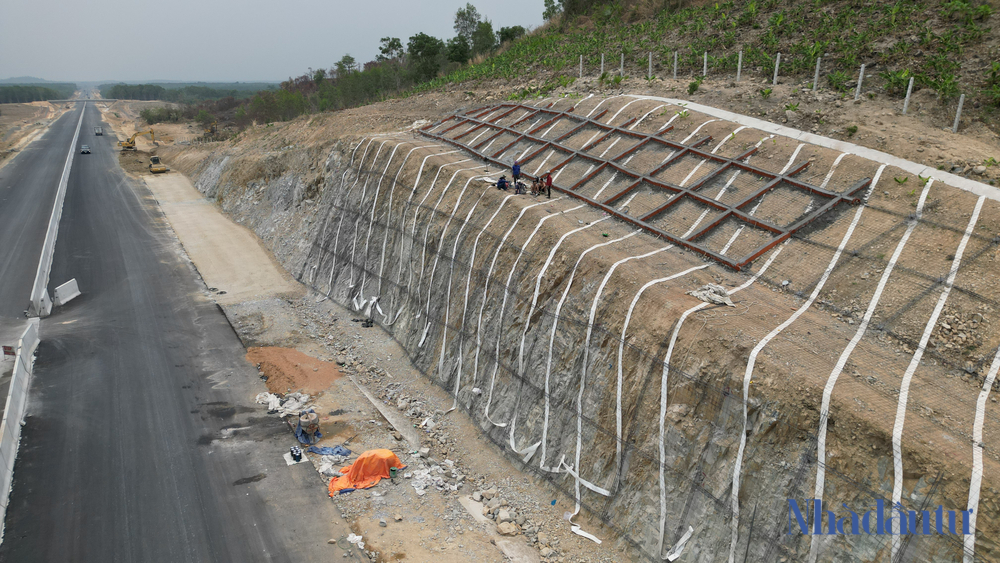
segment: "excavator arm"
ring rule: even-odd
[[[144,131],[135,133],[128,139],[124,141],[119,141],[119,146],[121,146],[123,150],[136,150],[135,141],[136,137],[148,135],[153,143],[156,144],[154,133],[152,129]]]

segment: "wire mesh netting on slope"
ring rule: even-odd
[[[590,262],[608,264],[621,256],[646,256],[668,246],[623,221],[604,220],[598,244],[567,250],[559,273],[546,280],[539,274],[557,236],[550,234],[527,240],[539,219],[496,206],[493,193],[475,185],[451,211],[398,198],[395,203],[347,196],[332,204],[298,278],[342,303],[365,310],[377,296],[373,316],[404,346],[415,366],[455,397],[495,445],[519,460],[521,468],[544,477],[649,560],[658,559],[693,526],[698,528],[688,548],[690,560],[722,560],[735,551],[745,561],[804,560],[810,540],[789,532],[788,498],[813,499],[817,471],[824,469],[827,499],[862,508],[892,501],[892,470],[886,456],[886,435],[872,426],[833,429],[831,450],[851,447],[836,443],[863,436],[877,453],[842,452],[817,464],[817,432],[821,419],[842,420],[839,412],[820,417],[820,398],[806,389],[801,406],[786,400],[753,399],[748,403],[750,439],[742,456],[740,518],[734,517],[732,461],[742,434],[744,370],[749,347],[786,316],[777,302],[800,305],[826,274],[823,309],[804,316],[766,351],[755,379],[777,378],[786,359],[788,372],[827,376],[840,350],[831,344],[852,331],[855,305],[871,292],[850,284],[882,275],[889,265],[882,247],[897,246],[909,221],[916,225],[913,241],[924,240],[925,228],[961,235],[965,228],[938,226],[929,215],[912,219],[895,199],[872,204],[833,269],[828,266],[854,207],[831,215],[823,225],[800,231],[763,273],[766,256],[750,267],[751,277],[713,268],[731,287],[756,280],[735,314],[711,307],[691,314],[672,353],[669,331],[623,339],[624,306],[640,286],[616,296],[619,306],[604,306],[594,295],[603,272]],[[942,283],[916,255],[897,261],[892,304],[859,348],[858,356],[884,354],[882,338],[889,338],[888,348],[917,345],[891,326],[906,327],[929,314],[921,303],[935,300]],[[950,401],[967,401],[972,381],[958,398],[953,385],[928,381],[905,408],[920,421],[906,430],[916,440],[937,440],[943,428],[955,434],[967,421],[928,420],[925,409],[950,414]],[[898,392],[889,375],[903,372],[901,367],[853,359],[852,363],[869,365],[876,381],[848,366],[851,387],[865,386],[861,401],[892,411]],[[904,505],[914,510],[960,497],[958,484],[948,484],[934,471],[910,483]],[[896,557],[918,560],[963,550],[959,537],[914,537],[896,549]],[[890,560],[887,536],[853,537],[847,561]],[[997,241],[977,233],[958,273],[981,267]],[[705,263],[674,248],[654,256],[672,255],[670,276]],[[677,299],[676,292],[655,284],[642,297],[658,304]],[[981,298],[977,305],[989,307],[995,298],[975,292],[970,283],[954,285],[958,295]],[[388,164],[378,163],[351,175],[385,174]],[[405,193],[415,187],[386,180],[383,190]],[[675,314],[659,321],[663,330],[681,326]],[[607,218],[593,211],[574,230]],[[540,301],[535,290],[544,285],[549,296]],[[941,363],[960,361],[942,350]],[[648,331],[638,322],[628,333]],[[555,203],[565,213],[571,203]],[[956,242],[933,239],[944,247]]]

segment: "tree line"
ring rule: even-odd
[[[76,84],[67,84],[57,83],[56,84],[38,85],[22,85],[0,86],[0,103],[27,103],[37,101],[64,99],[71,98],[76,90]]]
[[[382,37],[377,58],[362,65],[350,54],[345,55],[329,69],[312,70],[283,82],[277,91],[259,92],[236,111],[235,120],[241,128],[253,123],[265,123],[292,119],[307,112],[344,109],[382,100],[470,64],[478,63],[506,43],[512,42],[528,31],[522,26],[502,27],[498,29],[470,3],[456,11],[454,19],[455,37],[445,40],[421,32],[409,37],[406,43],[395,37]]]
[[[178,88],[167,88],[154,84],[104,84],[99,87],[102,97],[113,99],[148,100],[159,100],[177,103],[196,103],[207,100],[218,100],[231,97],[237,99],[252,97],[255,92],[250,90],[239,88],[216,88],[207,86],[189,85]]]

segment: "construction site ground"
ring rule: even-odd
[[[372,448],[392,448],[411,471],[437,465],[447,486],[464,483],[457,491],[430,489],[421,497],[405,477],[334,499],[354,530],[386,560],[451,561],[515,559],[530,560],[546,548],[557,561],[620,561],[619,542],[597,545],[570,532],[562,514],[572,510],[572,501],[516,470],[460,409],[442,417],[453,399],[411,367],[402,348],[377,327],[364,328],[355,314],[294,283],[249,234],[224,246],[194,213],[220,212],[176,172],[147,180],[186,249],[247,347],[291,348],[324,363],[311,366],[330,374],[326,388],[284,352],[266,366],[261,376],[282,381],[286,390],[322,391],[316,401],[327,446],[346,443],[355,455]],[[900,116],[901,101],[878,96],[856,103],[837,94],[806,92],[801,85],[779,84],[765,100],[758,92],[765,84],[718,82],[704,81],[692,101],[844,140],[987,183],[1000,180],[1000,167],[984,164],[1000,156],[998,136],[981,123],[966,124],[958,134],[950,133],[947,117],[935,101],[917,91],[909,116]],[[850,243],[879,260],[849,262],[830,278],[822,299],[762,353],[768,360],[752,381],[777,403],[802,405],[792,417],[804,428],[815,427],[828,368],[852,335],[881,274],[883,257],[892,253],[903,234],[901,230],[885,231],[885,225],[915,212],[922,179],[889,167],[868,202],[877,209],[867,211]],[[736,314],[708,312],[695,318],[709,330],[727,324],[722,336],[698,340],[692,330],[679,340],[680,368],[687,369],[684,358],[719,358],[710,370],[742,372],[742,355],[803,302],[802,284],[820,277],[847,225],[807,241],[793,240],[784,252],[803,260],[777,261],[767,275],[781,286],[758,286],[740,297]],[[501,101],[508,93],[533,84],[527,82],[459,87],[249,130],[237,139],[247,151],[258,147],[262,156],[278,147],[305,147],[321,166],[329,139],[407,130],[458,111]],[[899,305],[916,302],[893,321],[897,335],[918,340],[935,301],[923,296],[930,280],[946,276],[962,233],[939,225],[965,225],[976,202],[973,195],[936,183],[921,200],[934,221],[918,224],[898,262],[901,280],[883,298],[875,317],[891,317]],[[839,437],[828,452],[831,466],[845,474],[876,445],[866,440],[878,429],[892,428],[899,382],[875,374],[903,374],[914,350],[899,339],[864,339],[852,357],[836,395],[854,399],[853,428],[838,428]],[[935,337],[950,349],[941,353],[961,366],[1000,345],[992,307],[974,301],[977,293],[996,303],[1000,290],[992,280],[1000,252],[987,241],[1000,232],[1000,207],[988,199],[976,227],[987,239],[973,240],[965,253],[977,259],[962,269],[954,285],[967,291],[952,294]],[[920,437],[921,447],[909,444],[918,465],[933,451],[948,454],[934,461],[953,475],[967,474],[972,461],[968,438],[954,429],[971,428],[980,381],[961,370],[950,370],[940,382],[915,377],[909,404],[922,415],[908,418],[907,434]],[[612,92],[589,79],[534,103],[591,110],[609,95],[627,93],[686,98],[687,81],[626,81]],[[510,538],[497,536],[494,522],[479,523],[458,499],[493,489],[524,520],[523,534]],[[205,153],[176,145],[195,141],[186,125],[170,125],[157,152],[183,169]],[[734,132],[735,125],[692,112],[673,132],[677,140],[698,129],[720,141]],[[360,385],[419,431],[420,446],[432,448],[427,459],[419,456],[397,420],[396,426],[368,400]],[[800,156],[812,161],[807,178],[817,184],[835,168],[835,152],[810,146]],[[851,156],[840,163],[838,182],[874,175],[876,164]],[[796,144],[781,139],[755,155],[776,169],[792,156]],[[614,283],[621,287],[657,277],[657,267],[639,264]],[[708,280],[734,287],[743,279],[734,272],[713,270]],[[634,325],[656,325],[659,311],[637,311]],[[690,257],[663,256],[671,272],[694,260]],[[728,151],[733,153],[759,139],[737,135]],[[655,104],[637,104],[618,118],[638,117]],[[995,488],[984,494],[984,510],[995,510],[998,497]],[[1000,458],[989,449],[985,474],[995,474]],[[607,261],[623,259],[638,250],[634,247],[608,253]],[[578,521],[587,531],[606,537],[597,522]],[[135,124],[134,117],[117,122],[123,136]],[[955,480],[947,494],[957,499],[966,494]],[[428,416],[439,422],[431,432],[419,426]],[[609,237],[622,236],[625,227],[608,225]],[[624,110],[626,99],[605,104],[614,111]],[[127,116],[136,108],[125,103],[115,111]],[[995,417],[987,421],[987,435],[997,432]],[[507,551],[532,544],[531,554]],[[317,494],[324,494],[324,480],[317,476]],[[566,211],[573,203],[560,202],[553,209]],[[938,360],[927,358],[923,366],[936,367]],[[231,272],[245,266],[246,278]],[[783,109],[797,102],[797,112]]]
[[[316,446],[346,445],[352,452],[348,464],[367,449],[391,448],[408,467],[396,480],[385,480],[374,488],[336,496],[333,500],[354,532],[364,538],[365,548],[382,561],[538,561],[543,548],[553,561],[618,561],[610,542],[600,546],[570,533],[563,517],[573,504],[544,483],[519,472],[500,452],[485,445],[479,431],[462,411],[453,411],[431,431],[416,428],[427,417],[451,408],[449,396],[420,375],[410,364],[400,346],[377,327],[364,328],[348,310],[312,294],[285,273],[247,230],[228,219],[178,172],[150,176],[142,165],[130,171],[145,181],[205,284],[207,293],[221,305],[248,350],[248,361],[261,366],[261,390],[284,394],[299,391],[311,394],[324,437]],[[499,499],[515,517],[523,517],[525,533],[513,537],[498,535],[495,522],[482,517],[483,503],[470,500],[478,490]],[[455,491],[430,485],[421,496],[403,474],[434,467],[447,468],[446,483],[463,485]],[[390,391],[394,399],[381,406],[396,411],[395,427],[357,386],[361,385],[379,403]],[[316,495],[327,495],[327,477],[317,474]],[[418,436],[418,441],[399,440],[393,435],[402,424],[410,426],[398,430]],[[331,538],[331,553],[339,555],[338,546],[350,548],[345,538]],[[430,446],[430,458],[420,458],[418,449]],[[121,161],[133,160],[137,153],[124,153]],[[320,456],[306,454],[319,468]],[[289,446],[297,444],[289,428]],[[589,530],[601,534],[596,524]],[[268,409],[261,405],[261,417]]]

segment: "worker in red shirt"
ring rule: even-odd
[[[547,198],[551,200],[552,179],[551,172],[546,174],[545,185],[547,193]]]

